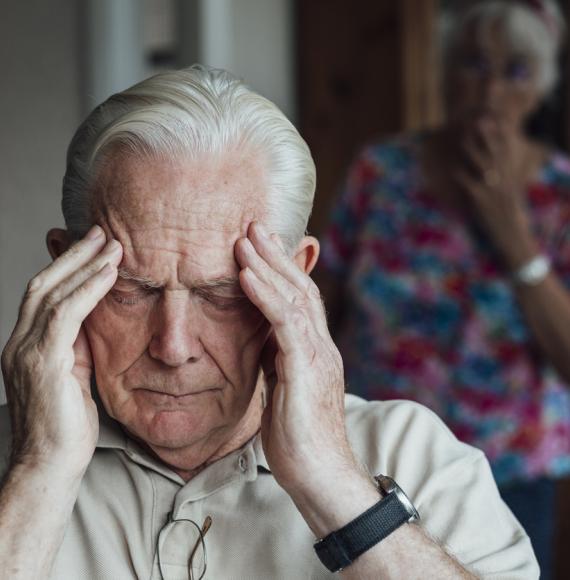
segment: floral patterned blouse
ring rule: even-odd
[[[354,163],[323,242],[322,264],[345,284],[344,318],[336,338],[344,360],[348,390],[369,399],[413,399],[435,410],[460,439],[485,450],[499,484],[545,476],[555,477],[570,474],[570,390],[540,353],[525,322],[510,281],[488,242],[457,212],[442,206],[423,189],[418,159],[419,134],[367,148]],[[553,153],[526,194],[532,225],[557,274],[570,285],[570,159],[560,153]]]

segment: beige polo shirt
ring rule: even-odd
[[[324,568],[313,551],[314,537],[295,506],[271,474],[259,438],[205,469],[187,483],[128,439],[108,417],[102,421],[98,446],[82,483],[73,516],[55,563],[52,578],[66,580],[104,580],[160,579],[159,556],[163,574],[168,580],[189,579],[187,564],[193,549],[194,579],[203,571],[203,549],[198,530],[209,515],[212,524],[203,537],[207,561],[206,580],[322,580],[337,577]],[[499,496],[486,459],[480,451],[459,442],[432,412],[415,403],[398,401],[369,403],[350,395],[346,398],[346,414],[349,436],[355,452],[371,472],[391,475],[411,498],[421,515],[423,526],[466,566],[485,579],[538,579],[538,568],[527,536]],[[4,407],[0,416],[1,456],[4,462],[8,452],[8,416]]]

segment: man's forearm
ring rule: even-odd
[[[424,580],[428,579],[447,580],[474,580],[478,577],[469,572],[437,543],[427,535],[420,525],[414,524],[405,524],[359,558],[341,573],[342,577],[347,580],[384,578],[388,580],[405,578],[411,580]]]
[[[13,580],[39,578],[48,578],[59,549],[77,497],[81,480],[80,477],[69,478],[38,468],[16,465],[10,471],[5,479],[0,492],[0,578]]]
[[[448,579],[467,579],[471,580],[476,578],[463,567],[438,544],[429,537],[418,524],[405,524],[389,536],[356,559],[353,563],[341,572],[341,576],[347,580],[376,578],[397,579],[403,578],[423,580],[427,578]],[[353,520],[380,500],[379,492],[367,474],[355,472],[328,477],[321,481],[320,489],[308,489],[291,494],[299,510],[317,537],[322,538]]]

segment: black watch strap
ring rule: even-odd
[[[314,546],[317,555],[323,564],[332,572],[336,572],[350,565],[355,559],[385,538],[410,519],[410,515],[395,493],[391,493],[348,524],[317,542]]]

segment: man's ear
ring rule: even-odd
[[[298,267],[307,274],[310,274],[317,262],[320,251],[320,246],[318,241],[315,237],[309,236],[305,236],[298,245],[295,253],[294,260]]]
[[[54,228],[49,230],[46,236],[46,245],[51,257],[55,260],[58,257],[68,249],[71,243],[67,230],[59,228]]]

